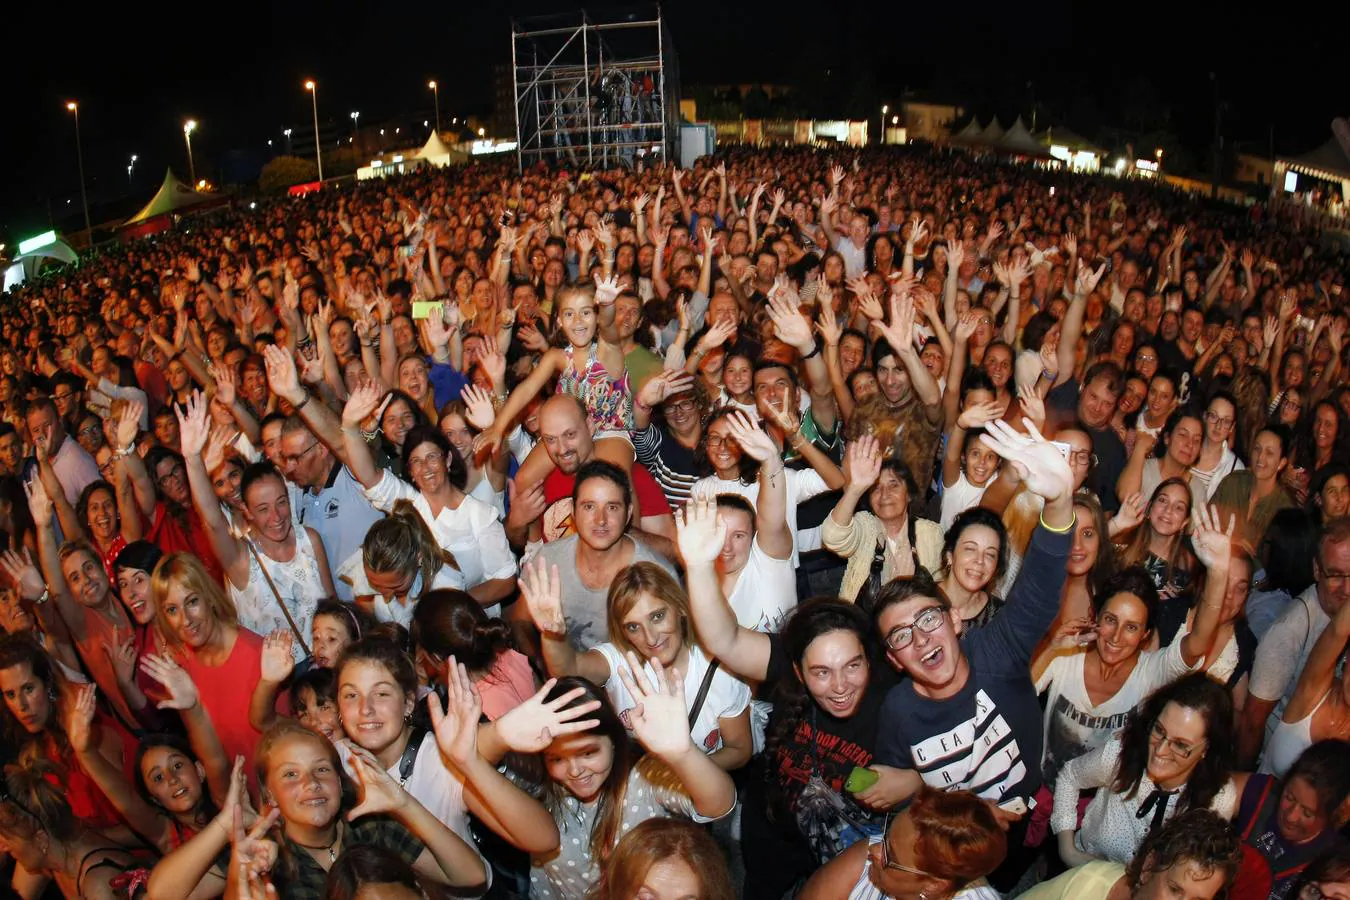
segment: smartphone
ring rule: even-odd
[[[1066,442],[1054,441],[1049,442],[1059,450],[1065,459],[1069,459],[1072,451],[1072,446]]]
[[[413,251],[413,247],[410,245],[401,245],[396,248],[396,253],[399,258],[411,258]]]
[[[868,789],[879,781],[879,773],[866,767],[854,767],[845,783],[845,790],[851,793],[856,794]]]
[[[443,302],[421,301],[415,301],[412,304],[411,319],[416,320],[421,320],[430,318],[433,313],[439,314],[442,310]]]
[[[999,808],[1015,815],[1024,815],[1029,811],[1029,807],[1026,801],[1019,797],[1016,797],[999,805]]]

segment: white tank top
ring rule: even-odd
[[[312,543],[306,528],[295,524],[296,552],[291,561],[283,562],[268,558],[256,542],[252,542],[253,552],[249,552],[249,580],[247,588],[241,591],[230,584],[231,597],[237,608],[240,625],[264,636],[276,630],[290,630],[290,626],[263,574],[262,565],[266,565],[266,571],[307,645],[312,641],[312,622],[318,603],[326,597]],[[293,654],[298,662],[305,654],[299,641],[293,641]]]
[[[1279,721],[1267,741],[1259,770],[1262,773],[1274,775],[1278,778],[1283,778],[1291,766],[1312,743],[1311,727],[1317,712],[1330,695],[1329,689],[1310,713],[1299,721],[1291,723]]]

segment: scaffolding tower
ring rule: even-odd
[[[541,160],[564,165],[604,168],[633,167],[638,160],[655,161],[678,160],[679,92],[678,65],[669,33],[658,4],[597,11],[578,10],[570,13],[513,20],[512,47],[518,164],[522,169]]]

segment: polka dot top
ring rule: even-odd
[[[583,900],[599,878],[599,868],[591,857],[589,842],[600,802],[583,803],[569,794],[555,814],[561,838],[559,849],[550,855],[537,855],[531,860],[531,897],[537,900]],[[672,817],[685,818],[698,822],[712,821],[696,813],[692,800],[672,771],[658,758],[649,755],[644,757],[632,768],[627,782],[619,837],[647,819]]]

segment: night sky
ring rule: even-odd
[[[17,4],[8,12],[4,83],[10,88],[0,193],[0,240],[14,241],[48,226],[48,213],[80,212],[73,122],[64,102],[78,99],[91,205],[109,211],[147,199],[169,164],[186,177],[182,122],[191,116],[202,124],[192,140],[199,174],[210,174],[230,150],[266,159],[268,138],[279,139],[282,126],[309,127],[310,107],[303,79],[318,79],[320,116],[347,122],[349,110],[360,110],[362,127],[402,113],[431,114],[430,77],[440,83],[442,117],[490,112],[492,64],[509,60],[511,16],[575,9],[575,3],[468,3],[463,0],[428,4],[242,3],[82,4],[66,13],[49,4]],[[821,85],[840,107],[864,98],[894,99],[905,86],[972,100],[983,113],[1001,112],[1005,126],[1036,97],[1043,115],[1090,134],[1096,125],[1127,125],[1129,117],[1166,109],[1171,130],[1201,159],[1214,126],[1216,72],[1226,137],[1267,147],[1273,126],[1277,152],[1301,152],[1326,141],[1333,116],[1350,114],[1350,79],[1345,72],[1346,11],[1314,20],[1269,7],[1249,15],[1211,12],[1213,4],[1103,4],[752,2],[745,0],[678,0],[665,6],[686,84],[752,81]],[[135,186],[128,184],[126,165],[136,153]]]

